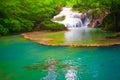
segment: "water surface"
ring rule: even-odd
[[[93,42],[91,43],[96,42],[101,42],[99,40],[106,37],[106,36],[110,36],[114,34],[110,32],[105,32],[98,28],[91,28],[85,27],[81,27],[79,28],[72,28],[68,31],[66,31],[64,35],[65,37],[65,41],[68,42],[81,43],[89,43]]]
[[[31,41],[27,40],[23,38],[19,35],[15,36],[12,36],[0,38],[0,80],[120,80],[120,46],[102,47],[75,47],[77,48],[71,47],[58,47],[44,46]]]

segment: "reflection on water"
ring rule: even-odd
[[[64,37],[65,35],[65,41],[68,42],[79,42],[81,43],[84,42],[82,43],[86,42],[84,43],[94,41],[99,41],[100,39],[105,37],[108,36],[112,35],[113,33],[108,32],[104,32],[100,29],[96,28],[89,28],[85,27],[81,27],[79,28],[72,28],[68,30],[70,31],[65,32]]]
[[[90,41],[91,40],[90,29],[85,27],[81,27],[81,28],[70,29],[70,31],[65,32],[65,40],[68,42],[72,42],[85,41]]]

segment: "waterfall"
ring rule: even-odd
[[[89,18],[88,20],[87,16],[84,16],[82,19],[81,17],[83,14],[74,13],[70,15],[67,15],[65,19],[62,23],[69,29],[70,28],[74,28],[87,27],[88,22],[89,24]],[[85,14],[84,13],[84,15],[85,15]]]
[[[63,7],[61,12],[59,12],[61,13],[55,16],[54,15],[54,20],[56,18],[63,17],[64,15],[65,19],[62,21],[56,21],[54,22],[63,23],[65,26],[66,27],[69,29],[74,28],[87,27],[88,22],[89,24],[89,19],[87,17],[87,13],[82,14],[84,13],[80,13],[73,11],[72,12],[72,8]]]
[[[90,31],[90,30],[87,26],[89,23],[90,22],[88,18],[88,13],[81,13],[74,11],[73,12],[71,7],[63,7],[62,10],[58,15],[54,16],[53,20],[54,19],[56,19],[54,22],[56,22],[64,24],[66,28],[67,27],[69,30],[70,31],[66,31],[64,35],[65,35],[65,41],[68,42],[77,42],[86,41],[90,41],[91,40]],[[66,18],[65,19],[61,21],[57,21],[57,19],[57,18],[61,18],[62,17]]]

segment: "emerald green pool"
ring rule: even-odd
[[[28,40],[24,39],[22,36],[18,35],[17,36],[13,36],[5,37],[0,38],[0,80],[120,80],[120,46],[102,47],[58,47],[44,46]]]

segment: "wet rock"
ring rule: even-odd
[[[97,14],[92,15],[90,18],[90,24],[89,22],[88,27],[101,27],[102,23],[103,20],[105,16],[109,14],[109,11],[104,11],[103,13],[99,14],[95,15]],[[91,10],[87,12],[89,15],[93,13],[93,11]],[[100,9],[96,9],[94,10],[98,10]]]

